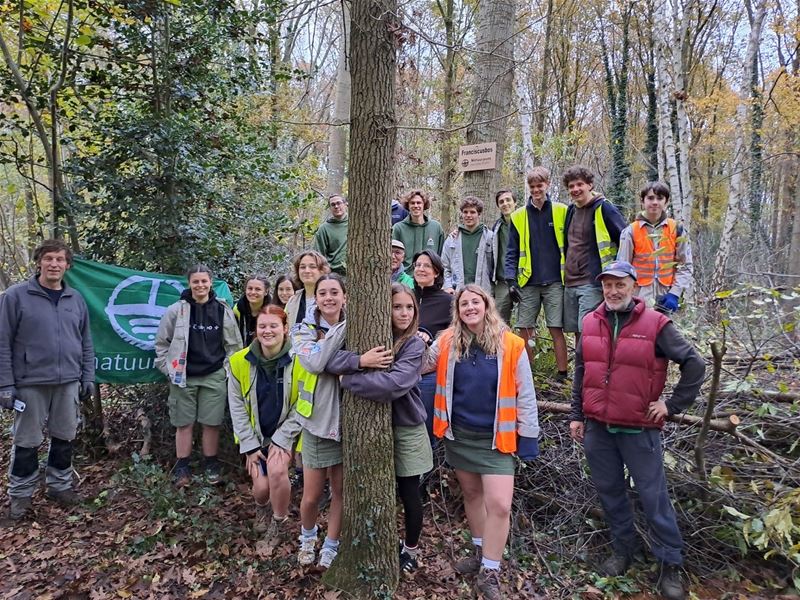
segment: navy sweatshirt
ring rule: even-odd
[[[455,364],[453,376],[452,421],[454,426],[477,432],[493,432],[496,413],[498,374],[497,355],[488,355],[478,345],[474,344],[470,348],[468,354]]]

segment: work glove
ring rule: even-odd
[[[659,305],[667,311],[670,312],[674,312],[678,310],[679,300],[678,296],[674,294],[670,293],[665,293],[659,300]]]
[[[0,408],[9,409],[13,409],[14,405],[14,400],[17,396],[17,392],[15,386],[8,386],[0,388]]]
[[[94,382],[89,381],[85,382],[82,381],[80,384],[79,399],[81,402],[85,402],[93,396],[95,389]]]
[[[515,280],[507,280],[509,291],[509,295],[513,303],[520,303],[522,299],[521,291]]]
[[[534,460],[539,454],[538,438],[529,438],[520,436],[518,439],[517,456],[522,460],[527,461]]]

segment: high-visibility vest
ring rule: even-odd
[[[526,205],[514,211],[511,216],[511,221],[519,235],[519,256],[517,268],[517,281],[521,288],[531,279],[533,272],[532,257],[530,252],[531,246],[529,223]],[[553,224],[556,241],[560,251],[560,268],[562,284],[564,283],[565,269],[564,242],[564,230],[567,211],[567,206],[559,202],[551,202]]]
[[[297,397],[296,412],[306,418],[310,418],[313,412],[314,394],[318,379],[318,374],[312,373],[304,369],[295,355],[292,371],[292,385],[291,389],[292,397]]]
[[[524,340],[506,331],[503,340],[503,358],[498,380],[498,390],[496,404],[494,447],[499,451],[505,453],[514,453],[517,449],[517,405],[516,367],[519,359],[524,350]],[[446,395],[448,365],[453,335],[451,328],[441,334],[438,342],[440,351],[437,363],[433,421],[433,432],[436,437],[443,438],[449,426],[449,420]]]
[[[601,268],[605,268],[609,264],[614,261],[617,251],[617,246],[612,242],[610,234],[605,224],[602,211],[603,200],[597,204],[595,211],[594,220],[595,236],[599,255],[601,263]]]
[[[641,286],[650,286],[655,278],[663,286],[671,286],[674,281],[678,232],[678,228],[674,219],[668,218],[661,227],[656,227],[654,233],[650,234],[647,225],[640,220],[635,221],[632,225],[633,253],[632,263],[637,273],[637,283]],[[657,238],[658,244],[654,243]]]

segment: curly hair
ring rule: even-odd
[[[296,290],[303,289],[304,285],[299,277],[299,265],[303,258],[310,256],[315,260],[317,267],[322,275],[330,273],[330,267],[326,258],[318,252],[314,250],[305,250],[294,257],[292,263],[294,274],[293,284]]]
[[[423,206],[424,210],[429,210],[431,203],[429,195],[422,189],[415,188],[411,190],[406,194],[402,197],[400,201],[404,208],[408,210],[408,205],[410,201],[413,197],[418,196],[423,199]]]
[[[504,332],[508,330],[508,327],[498,313],[493,299],[483,288],[473,283],[460,288],[455,295],[451,328],[453,332],[453,343],[452,347],[457,362],[467,355],[470,347],[473,342],[478,344],[488,355],[497,355],[502,346]],[[459,302],[465,292],[473,293],[481,297],[485,307],[484,326],[482,332],[476,336],[462,321],[460,317]]]

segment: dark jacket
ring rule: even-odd
[[[441,330],[445,329],[450,325],[452,305],[454,297],[436,286],[421,288],[415,284],[414,290],[419,306],[419,329],[428,333],[432,342]]]
[[[401,221],[408,216],[408,212],[402,205],[399,201],[393,199],[391,206],[391,222],[392,226]]]
[[[617,207],[602,196],[597,196],[586,208],[596,208],[598,204],[601,204],[600,210],[613,245],[619,249],[621,232],[628,226]],[[589,257],[589,274],[592,282],[596,285],[601,285],[593,280],[602,271],[602,267],[595,234],[594,228],[590,228],[590,232],[593,242]],[[566,257],[569,251],[568,234],[571,221],[575,213],[576,208],[574,204],[570,204],[567,211],[564,232],[564,253]]]
[[[35,276],[27,281],[13,286],[0,296],[0,386],[55,385],[77,381],[87,382],[95,380],[95,360],[86,303],[80,293],[62,281],[63,291],[57,304],[53,302]]]
[[[406,341],[394,357],[394,363],[386,370],[364,370],[359,367],[359,354],[340,349],[326,364],[326,372],[336,375],[343,375],[340,386],[351,391],[356,395],[377,402],[392,403],[392,426],[414,426],[426,422],[426,412],[421,399],[418,383],[426,345],[419,337],[413,336]]]
[[[605,302],[584,317],[583,332],[575,354],[575,374],[573,380],[571,420],[582,420],[587,417],[611,424],[654,428],[663,425],[644,418],[648,404],[659,399],[666,377],[666,361],[671,360],[679,365],[681,376],[666,404],[670,415],[681,413],[693,403],[704,379],[705,363],[694,348],[663,315],[645,307],[641,299],[635,298],[627,311],[607,311]],[[605,348],[605,358],[601,358],[601,348]],[[608,405],[605,413],[600,407],[604,404]],[[618,332],[614,342],[613,328]]]

